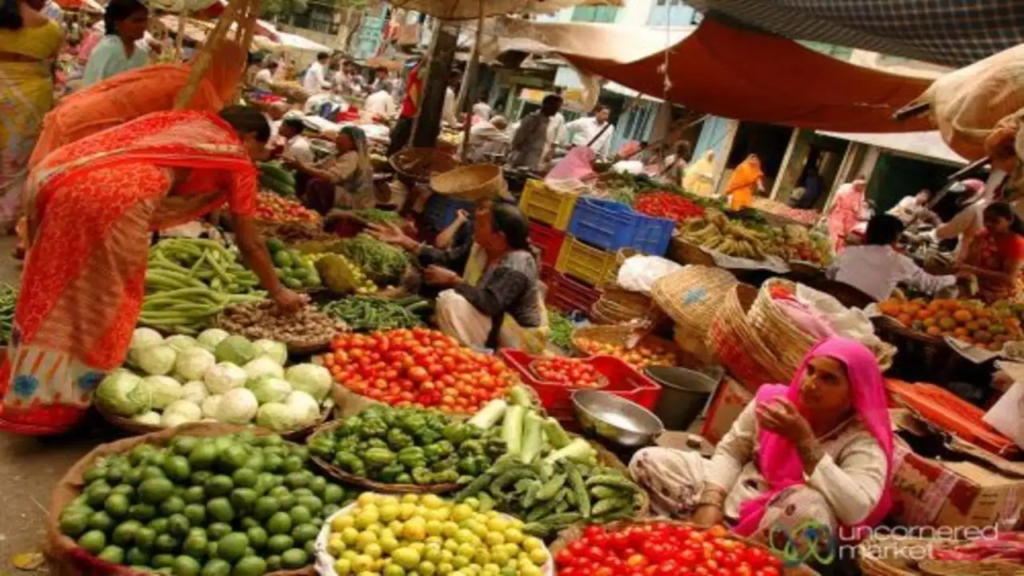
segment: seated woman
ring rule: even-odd
[[[897,284],[903,283],[929,294],[956,287],[956,277],[952,275],[934,276],[925,272],[910,258],[894,249],[905,226],[897,216],[882,214],[873,217],[868,223],[864,245],[850,247],[839,254],[827,273],[829,278],[850,285],[879,301],[889,298]]]
[[[882,377],[874,356],[863,344],[834,336],[812,347],[790,385],[764,385],[719,444],[710,461],[694,453],[665,448],[647,448],[637,453],[630,464],[631,475],[650,492],[652,510],[659,515],[690,518],[702,526],[725,523],[740,535],[774,541],[808,526],[829,527],[834,535],[840,527],[875,526],[889,510],[888,487],[892,472],[893,439]]]
[[[987,206],[984,210],[983,216],[984,228],[972,241],[963,264],[958,269],[957,274],[963,276],[974,275],[979,281],[979,297],[989,303],[1002,299],[1014,298],[1018,291],[1018,285],[1021,269],[1024,262],[1024,223],[1015,213],[1010,205],[1005,203],[995,203]]]
[[[303,162],[293,157],[286,156],[284,160],[287,165],[312,178],[302,194],[304,203],[310,208],[324,215],[335,209],[369,209],[377,206],[373,186],[373,169],[370,161],[365,134],[361,128],[351,125],[343,127],[335,139],[337,154],[318,163]]]

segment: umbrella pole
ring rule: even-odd
[[[179,14],[178,29],[177,31],[175,61],[181,61],[183,54],[183,44],[188,16],[187,10],[183,7]]]
[[[463,81],[461,103],[460,107],[464,113],[464,121],[461,157],[460,162],[466,164],[470,141],[470,133],[472,122],[470,95],[470,83],[475,83],[479,68],[479,53],[484,22],[484,4],[481,0],[479,4],[479,15],[474,45]]]

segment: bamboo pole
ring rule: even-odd
[[[470,134],[472,122],[472,105],[470,101],[470,86],[475,83],[479,68],[479,53],[484,23],[484,3],[479,1],[479,14],[474,44],[469,62],[463,81],[462,93],[460,100],[461,108],[464,114],[464,121],[462,145],[460,160],[462,164],[466,164],[470,141]]]
[[[186,23],[188,19],[188,13],[183,4],[181,11],[180,9],[178,16],[179,16],[175,52],[175,61],[181,60],[183,53],[183,45],[186,27]]]

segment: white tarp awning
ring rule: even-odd
[[[276,32],[278,43],[287,48],[301,51],[316,52],[332,52],[332,48],[316,42],[299,35],[281,31]]]
[[[947,146],[938,131],[895,133],[849,133],[816,131],[820,134],[878,147],[909,155],[937,161],[954,165],[964,165],[968,162]]]

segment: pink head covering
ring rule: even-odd
[[[875,357],[864,345],[849,339],[834,336],[821,341],[808,352],[790,385],[764,385],[758,391],[754,401],[762,405],[783,396],[795,404],[799,410],[804,411],[800,403],[800,387],[809,359],[826,356],[844,363],[851,388],[853,408],[871,435],[878,441],[887,458],[887,488],[877,506],[859,526],[876,526],[884,517],[892,504],[888,488],[892,472],[893,436],[883,380]],[[755,532],[765,512],[766,505],[785,488],[803,483],[803,465],[795,445],[789,440],[775,432],[761,430],[758,439],[758,466],[770,487],[765,494],[742,504],[739,524],[733,531],[748,536]]]

